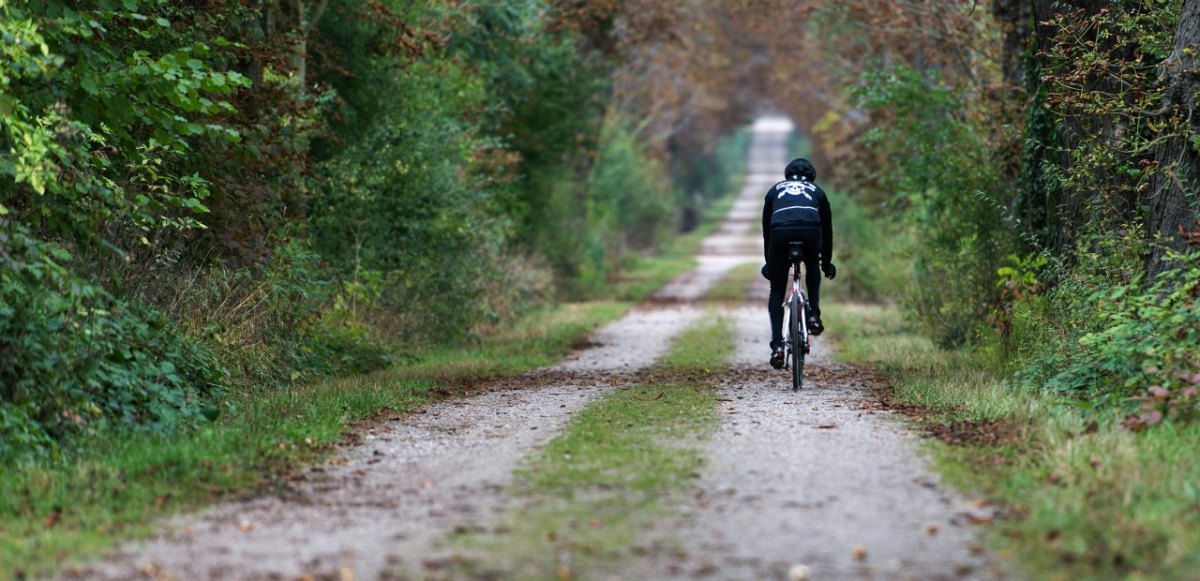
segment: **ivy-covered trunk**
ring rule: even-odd
[[[1176,30],[1173,54],[1160,66],[1167,91],[1163,106],[1158,114],[1179,118],[1180,128],[1155,148],[1154,157],[1159,169],[1144,200],[1148,213],[1148,228],[1151,236],[1161,236],[1164,246],[1156,246],[1148,258],[1147,269],[1151,275],[1157,275],[1169,266],[1162,259],[1168,249],[1183,251],[1187,245],[1200,243],[1200,197],[1196,194],[1200,183],[1200,144],[1196,143],[1199,125],[1196,92],[1200,87],[1197,77],[1200,72],[1196,51],[1200,49],[1200,0],[1185,0]]]

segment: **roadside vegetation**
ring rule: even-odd
[[[524,578],[602,578],[607,566],[635,556],[639,534],[670,513],[671,494],[686,489],[704,460],[696,444],[705,440],[718,425],[716,392],[708,378],[723,369],[735,346],[729,321],[709,316],[690,326],[677,337],[665,358],[632,385],[621,387],[589,405],[572,418],[560,434],[526,460],[513,491],[521,508],[511,513],[494,532],[468,533],[452,540],[465,548],[468,560],[460,564],[472,575]]]
[[[987,495],[999,510],[987,534],[1000,557],[1015,558],[1031,577],[1057,579],[1102,578],[1188,578],[1200,565],[1200,538],[1196,528],[1200,467],[1189,459],[1200,442],[1200,425],[1174,422],[1140,432],[1122,429],[1123,414],[1080,407],[1074,399],[1014,381],[1003,360],[981,351],[939,349],[892,306],[836,303],[827,311],[831,328],[837,329],[840,356],[871,365],[891,377],[888,389],[879,395],[931,437],[938,467],[957,486]]]

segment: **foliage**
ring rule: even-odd
[[[850,196],[839,195],[835,192],[831,204],[836,222],[835,257],[839,270],[837,278],[825,284],[831,285],[836,296],[858,300],[877,302],[898,302],[906,299],[906,293],[911,284],[916,284],[910,263],[914,245],[911,234],[898,224],[891,224],[876,218],[871,210]]]
[[[1149,283],[1141,273],[1128,282],[1087,285],[1085,280],[1065,283],[1054,291],[1051,300],[1062,302],[1060,296],[1069,292],[1079,298],[1075,312],[1063,309],[1069,321],[1091,319],[1068,337],[1074,344],[1064,341],[1065,353],[1054,349],[1032,353],[1024,378],[1044,381],[1047,388],[1067,392],[1076,397],[1084,396],[1092,407],[1132,411],[1141,401],[1142,413],[1130,418],[1129,425],[1135,427],[1155,424],[1165,419],[1193,419],[1198,409],[1196,347],[1200,338],[1200,311],[1195,299],[1200,292],[1200,254],[1168,256],[1172,267]]]
[[[866,74],[855,94],[861,106],[888,120],[867,132],[863,142],[894,162],[880,169],[879,182],[893,194],[889,206],[891,212],[903,211],[919,234],[919,241],[913,247],[915,261],[914,292],[910,297],[911,305],[941,345],[957,345],[976,339],[994,296],[991,283],[996,266],[1013,244],[1000,209],[991,201],[1003,184],[989,158],[988,136],[963,112],[963,96],[954,87],[943,84],[936,75],[901,66],[881,72]]]
[[[56,452],[57,443],[69,437],[98,434],[109,428],[136,428],[160,434],[171,433],[181,425],[215,417],[214,389],[223,382],[223,370],[205,348],[183,334],[159,313],[120,300],[57,264],[71,259],[65,250],[33,240],[19,227],[0,234],[0,349],[5,355],[0,364],[0,461],[7,462]]]

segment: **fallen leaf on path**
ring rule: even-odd
[[[940,529],[938,525],[934,524],[928,524],[925,529],[926,533],[930,535],[936,535]]]
[[[838,426],[835,424],[824,424],[816,426],[816,429],[836,429]]]
[[[250,532],[253,528],[253,524],[247,520],[243,520],[239,522],[238,527],[240,531],[245,532]]]
[[[350,567],[344,567],[339,570],[339,581],[355,581],[355,573]]]
[[[968,513],[965,515],[968,523],[974,525],[987,525],[993,522],[993,517],[988,515],[980,516]]]
[[[864,560],[867,558],[868,552],[864,546],[860,545],[856,545],[852,547],[851,552],[852,557],[857,560]]]
[[[561,581],[567,581],[573,578],[573,574],[569,566],[564,565],[560,565],[557,569],[557,578]]]

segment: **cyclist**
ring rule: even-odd
[[[770,296],[768,306],[772,332],[770,365],[778,370],[784,366],[785,353],[782,329],[784,295],[788,286],[788,244],[793,241],[802,241],[804,246],[805,283],[809,299],[808,327],[811,335],[820,335],[824,329],[820,318],[819,293],[821,271],[830,280],[836,275],[836,268],[832,261],[832,228],[830,207],[825,193],[815,182],[816,170],[808,159],[798,158],[788,163],[785,169],[785,180],[777,183],[769,189],[765,197],[762,218],[765,263],[761,272],[770,282]]]

